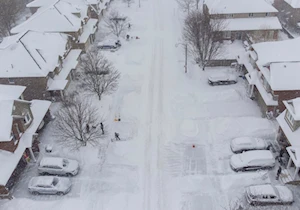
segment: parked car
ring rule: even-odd
[[[121,43],[120,40],[106,40],[102,42],[99,42],[97,46],[98,46],[99,49],[104,50],[108,50],[113,52],[117,50],[121,47]]]
[[[45,176],[40,176],[38,177],[34,177],[30,180],[28,185],[28,189],[31,193],[35,195],[42,194],[54,194],[63,195],[68,193],[71,189],[71,184],[72,186],[70,179],[65,177]]]
[[[208,83],[213,86],[216,85],[224,85],[233,84],[237,83],[237,77],[235,75],[231,74],[223,74],[219,73],[221,74],[215,74],[208,77]]]
[[[292,191],[285,186],[278,185],[274,186],[273,186],[269,184],[264,184],[266,185],[261,185],[251,186],[247,187],[245,192],[246,198],[247,201],[252,205],[258,205],[277,204],[292,204],[294,200],[293,197]]]
[[[79,168],[79,164],[76,160],[72,160],[64,158],[56,157],[44,157],[40,162],[38,168],[38,170],[39,174],[46,175],[51,175],[49,174],[56,175],[62,175],[73,176],[77,174],[78,174]]]
[[[240,154],[236,154],[232,155],[230,162],[231,168],[235,171],[246,171],[264,169],[269,169],[275,166],[275,159],[272,154],[269,150],[252,150],[254,151],[250,151],[244,152]]]
[[[233,139],[232,140],[230,144],[231,150],[235,153],[239,153],[244,151],[255,150],[265,150],[269,148],[270,146],[264,139],[251,137],[241,137]]]

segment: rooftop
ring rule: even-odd
[[[300,0],[283,0],[291,6],[291,7],[296,8],[300,8]]]
[[[244,31],[263,30],[279,30],[283,29],[277,17],[264,17],[260,18],[238,18],[224,19],[224,25],[225,25],[224,29],[221,30],[223,31]]]
[[[60,0],[54,4],[49,6],[42,7],[27,20],[24,22],[11,29],[11,33],[15,34],[29,30],[39,31],[46,32],[77,32],[81,27],[81,23],[87,16],[88,6],[83,4],[75,4]]]
[[[0,83],[0,101],[3,100],[9,100],[18,99],[22,94],[26,88],[25,86],[9,85],[1,85]]]
[[[300,129],[298,129],[293,132],[290,127],[287,123],[285,119],[285,116],[286,110],[282,112],[276,119],[288,140],[291,145],[295,147],[300,147],[300,143],[299,139],[300,135]]]
[[[205,1],[205,3],[209,9],[211,15],[212,14],[227,14],[246,13],[263,13],[274,12],[278,12],[274,7],[263,0],[207,0],[209,1]]]
[[[50,72],[54,70],[58,64],[58,57],[63,55],[66,50],[66,46],[68,39],[67,35],[56,33],[45,33],[41,32],[27,31],[27,32],[9,37],[5,37],[3,41],[0,45],[0,77],[3,78],[26,77],[44,77]]]
[[[293,116],[294,120],[300,121],[300,98],[296,98],[288,101],[283,101],[284,104],[291,115]]]

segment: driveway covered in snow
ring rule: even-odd
[[[179,42],[181,35],[181,21],[182,15],[177,8],[175,0],[141,0],[141,8],[138,8],[138,1],[134,2],[129,9],[123,1],[115,0],[109,8],[115,8],[129,16],[132,24],[130,35],[141,37],[123,43],[121,49],[114,53],[106,52],[106,56],[111,60],[122,75],[118,91],[110,97],[104,97],[102,102],[94,101],[105,112],[111,133],[118,131],[125,141],[111,143],[108,139],[106,145],[93,152],[88,147],[79,152],[70,152],[57,147],[58,155],[76,159],[80,162],[81,170],[78,176],[72,178],[73,187],[70,193],[64,197],[52,196],[33,196],[28,193],[26,187],[31,176],[36,175],[36,165],[30,165],[15,189],[15,199],[1,202],[1,208],[7,210],[29,209],[34,210],[134,210],[198,210],[221,209],[237,199],[243,200],[244,187],[253,184],[270,183],[268,171],[236,173],[230,169],[229,160],[232,153],[228,144],[232,138],[244,136],[261,137],[274,140],[276,130],[268,119],[263,119],[256,103],[247,97],[245,81],[239,77],[238,84],[226,86],[209,86],[207,80],[208,74],[233,71],[227,68],[214,68],[203,71],[190,60],[188,74],[184,73],[183,50],[174,46]],[[53,143],[50,123],[42,136],[42,148],[48,143]],[[122,122],[113,122],[115,115],[121,115]]]

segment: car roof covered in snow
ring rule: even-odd
[[[266,185],[261,185],[249,186],[248,188],[251,194],[254,195],[272,195],[277,196],[276,191],[275,191],[273,186],[269,184],[264,184]]]
[[[40,166],[58,166],[63,167],[63,158],[57,157],[44,157],[40,162]]]
[[[30,181],[30,185],[33,186],[37,186],[41,185],[44,186],[48,186],[52,185],[53,181],[55,177],[53,176],[39,176],[37,177],[33,177]]]
[[[241,154],[237,154],[243,156],[243,159],[251,160],[253,159],[257,159],[270,160],[274,159],[273,155],[272,154],[269,150],[255,150],[251,151],[248,151]]]
[[[115,39],[107,39],[105,40],[104,40],[98,43],[98,46],[103,45],[115,45],[115,43],[119,40]]]
[[[274,12],[278,12],[274,7],[263,0],[208,0],[204,2],[207,6],[209,10],[210,14],[228,14],[247,13],[263,13]]]

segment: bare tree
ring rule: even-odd
[[[220,41],[222,37],[222,30],[225,26],[223,19],[211,19],[208,13],[203,13],[199,10],[195,10],[190,13],[185,20],[183,32],[183,36],[184,40],[188,43],[190,51],[194,56],[197,63],[202,66],[202,70],[205,70],[205,68],[209,62],[221,53],[220,48],[221,50],[221,45]]]
[[[133,0],[124,0],[125,4],[126,2],[129,8],[130,6],[133,2]]]
[[[125,33],[128,28],[128,18],[125,16],[120,15],[117,11],[112,11],[104,20],[106,26],[110,33],[112,33],[118,37],[124,33]]]
[[[194,3],[195,0],[176,0],[179,6],[182,10],[183,12],[187,12],[189,16],[191,10],[193,9]]]
[[[98,52],[97,48],[93,48],[81,57],[80,67],[84,74],[82,78],[82,87],[86,90],[97,95],[100,101],[103,94],[110,94],[115,91],[118,85],[118,81],[121,74],[113,67],[112,63],[107,60],[102,54]]]
[[[102,120],[98,113],[96,108],[91,105],[88,100],[80,100],[74,97],[72,98],[67,98],[63,103],[61,108],[56,116],[55,125],[55,129],[54,135],[58,137],[58,143],[71,149],[72,150],[76,150],[83,146],[86,146],[89,142],[92,146],[96,146],[101,142],[99,141],[105,137],[105,135],[103,135],[99,125],[102,121]]]
[[[14,24],[15,24],[20,13],[24,6],[24,2],[20,0],[1,0],[0,3],[0,32],[2,36],[6,36],[11,35],[10,31],[13,25]]]

